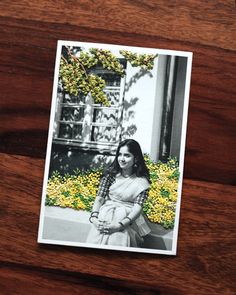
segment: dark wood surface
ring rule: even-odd
[[[0,148],[1,169],[0,174],[0,193],[1,197],[0,216],[0,294],[37,294],[138,294],[235,294],[235,213],[236,155],[235,151],[236,141],[236,92],[235,88],[236,66],[236,17],[235,1],[200,1],[195,0],[177,1],[85,1],[11,1],[1,0],[0,5],[0,72],[1,89],[0,110],[1,141]],[[57,39],[119,44],[189,51],[193,51],[193,68],[191,86],[185,165],[178,248],[177,257],[136,253],[131,253],[37,244],[37,235],[50,109],[56,48]]]

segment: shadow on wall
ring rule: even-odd
[[[150,73],[152,72],[144,69],[140,69],[136,74],[132,76],[132,78],[128,81],[130,82],[126,82],[125,87],[125,92],[128,92],[129,90],[132,86],[134,84],[142,77],[146,75],[147,75],[151,78],[153,77],[152,73]]]
[[[135,108],[139,100],[139,98],[137,97],[133,97],[129,100],[125,99],[123,103],[123,110],[122,121],[126,126],[122,125],[122,129],[121,136],[122,139],[126,139],[132,137],[137,131],[137,126],[133,123],[129,123],[130,119],[131,120],[135,121]],[[154,77],[153,76],[151,72],[144,69],[140,69],[137,73],[132,76],[125,84],[125,93],[128,93],[132,86],[137,83],[139,79],[146,75],[150,77]]]
[[[125,100],[123,104],[123,111],[122,122],[128,122],[127,126],[122,126],[121,130],[121,135],[122,139],[125,139],[131,137],[135,134],[137,130],[137,126],[134,124],[129,124],[129,120],[131,119],[131,120],[135,118],[135,112],[133,108],[135,108],[135,106],[137,103],[139,99],[138,97],[135,97],[128,101]]]

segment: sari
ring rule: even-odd
[[[118,175],[115,180],[116,181],[110,185],[108,196],[104,203],[100,208],[98,217],[100,221],[102,221],[105,226],[111,223],[116,223],[121,222],[124,218],[128,216],[137,200],[138,196],[144,191],[148,189],[150,185],[145,177],[138,177],[132,174],[129,178],[125,178],[120,175]],[[96,227],[92,225],[92,227],[88,235],[87,239],[87,243],[93,243],[97,244],[108,245],[132,247],[140,247],[143,241],[143,236],[147,235],[150,231],[150,230],[141,212],[141,214],[130,225],[121,231],[110,234],[101,233]]]

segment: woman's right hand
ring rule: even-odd
[[[94,217],[93,219],[92,217],[92,222],[94,226],[95,226],[97,230],[101,232],[102,230],[103,232],[103,229],[104,225],[102,221],[97,218],[99,217]]]
[[[99,222],[99,221],[98,217],[93,217],[92,220],[92,224],[97,228],[98,228]]]

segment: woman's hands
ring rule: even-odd
[[[102,233],[107,234],[109,235],[114,233],[117,232],[121,231],[122,227],[121,224],[117,223],[112,223],[108,225],[107,224],[103,226],[103,228],[99,231]]]
[[[99,229],[101,222],[98,218],[99,217],[92,217],[91,221],[94,226],[99,230]]]
[[[121,231],[123,228],[121,224],[117,222],[112,223],[114,222],[108,224],[108,223],[102,221],[97,218],[93,218],[92,222],[99,232],[103,234],[107,234],[109,235],[113,233]]]

